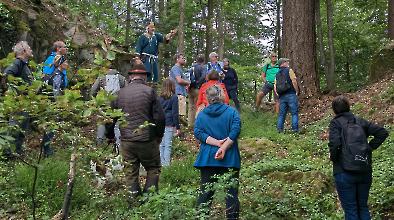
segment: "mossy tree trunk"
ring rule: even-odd
[[[394,0],[388,0],[388,29],[389,39],[394,40]]]

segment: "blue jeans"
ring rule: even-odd
[[[284,124],[287,113],[289,109],[292,117],[292,121],[291,125],[293,131],[298,132],[299,128],[298,127],[298,109],[299,105],[298,102],[298,98],[296,94],[286,94],[279,97],[279,104],[280,102],[279,110],[279,114],[277,124],[277,128],[279,132],[283,132],[284,128]]]
[[[370,220],[371,218],[370,213],[368,207],[368,201],[369,191],[371,186],[372,180],[372,173],[362,174],[354,174],[346,172],[335,174],[335,183],[339,198],[343,209],[345,213],[345,220]]]
[[[173,136],[175,129],[174,127],[165,127],[165,130],[164,135],[160,144],[160,157],[162,166],[169,166],[170,164],[171,158],[172,142]]]

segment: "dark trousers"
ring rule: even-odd
[[[238,98],[237,91],[236,89],[231,89],[233,90],[229,90],[228,93],[230,99],[233,100],[234,103],[236,108],[238,111],[239,113],[241,109],[240,108],[240,103]]]
[[[346,172],[335,174],[335,183],[339,198],[343,209],[345,213],[345,220],[370,220],[371,218],[370,213],[368,207],[368,201],[369,191],[371,186],[372,180],[372,173],[362,174],[354,174]]]
[[[214,190],[212,190],[212,185],[218,182],[216,175],[220,176],[231,171],[232,170],[234,172],[229,181],[229,183],[235,181],[235,186],[233,185],[228,188],[226,199],[226,215],[227,219],[238,219],[239,215],[240,204],[238,198],[239,174],[239,169],[233,169],[222,167],[200,167],[201,179],[201,192],[199,197],[197,203],[200,208],[206,208],[208,211],[211,205],[214,193]]]
[[[125,165],[124,167],[126,175],[126,180],[131,192],[136,194],[140,193],[139,177],[139,173],[140,165],[144,167],[147,172],[146,182],[145,184],[144,191],[146,192],[149,188],[153,186],[158,190],[158,184],[161,165],[160,157],[159,144],[155,141],[143,142],[139,142],[121,141],[121,151],[124,161]]]

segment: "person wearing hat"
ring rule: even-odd
[[[121,146],[120,150],[124,160],[125,164],[124,168],[126,173],[127,186],[131,194],[131,205],[136,205],[137,197],[143,192],[147,192],[150,187],[155,187],[156,191],[158,190],[158,185],[161,168],[160,154],[159,145],[163,136],[165,127],[165,116],[158,97],[154,89],[146,85],[146,81],[148,72],[143,64],[135,64],[129,72],[130,81],[128,85],[121,89],[118,94],[117,99],[113,102],[113,107],[121,109],[125,114],[127,125],[120,128],[121,134]],[[141,191],[139,180],[139,170],[141,164],[147,172],[146,182],[143,191]]]
[[[279,98],[279,114],[277,124],[277,128],[278,132],[284,132],[284,124],[286,116],[288,109],[289,109],[291,113],[292,119],[291,127],[293,132],[299,132],[298,121],[298,116],[299,106],[298,99],[299,89],[296,76],[294,71],[289,67],[289,59],[285,58],[281,58],[278,62],[279,66],[280,66],[280,70],[276,76],[274,84],[274,90],[276,94]]]
[[[158,48],[160,43],[167,43],[174,37],[176,33],[176,29],[171,30],[171,32],[164,36],[160,33],[155,32],[155,26],[153,22],[148,22],[146,26],[146,32],[140,36],[138,40],[135,48],[137,53],[141,58],[142,62],[143,62],[148,73],[147,78],[147,82],[151,82],[153,76],[153,82],[156,83],[158,82]]]
[[[215,52],[211,52],[209,55],[210,63],[209,61],[206,65],[206,73],[208,74],[213,70],[214,70],[220,74],[218,75],[222,78],[221,79],[225,76],[223,76],[223,64],[221,64],[218,60],[219,55]]]
[[[264,85],[259,93],[257,94],[256,99],[256,105],[255,107],[256,111],[260,107],[262,100],[266,95],[271,93],[274,89],[274,83],[276,74],[278,73],[280,69],[278,64],[277,61],[277,54],[275,53],[271,53],[270,56],[271,63],[266,64],[263,68],[261,77],[262,77],[264,84]],[[274,92],[275,108],[275,112],[278,113],[279,111],[279,105],[278,98]]]

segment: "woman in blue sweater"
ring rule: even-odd
[[[240,159],[240,155],[238,147],[237,139],[240,132],[241,122],[238,112],[232,107],[223,103],[224,97],[224,92],[219,86],[215,85],[206,90],[206,94],[209,104],[198,116],[195,123],[194,132],[195,137],[201,142],[200,150],[196,160],[194,166],[200,170],[201,176],[201,193],[197,202],[200,208],[209,208],[214,192],[211,188],[210,190],[208,185],[217,183],[217,177],[226,173],[231,173],[231,177],[227,183],[233,183],[228,190],[226,201],[226,213],[227,219],[238,219],[239,215],[238,185],[239,181]]]
[[[161,162],[162,166],[170,166],[171,156],[172,140],[175,132],[177,136],[180,131],[179,117],[178,98],[175,92],[175,85],[173,81],[169,79],[164,80],[160,96],[160,102],[162,107],[165,114],[165,130],[164,135],[160,144],[160,152]]]

